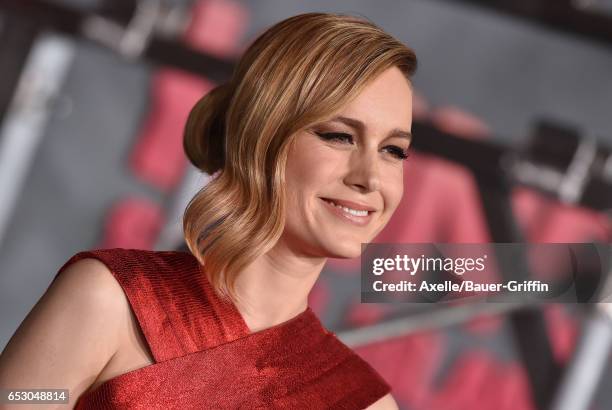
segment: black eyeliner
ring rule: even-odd
[[[340,132],[321,132],[313,131],[315,134],[324,140],[328,141],[339,140],[353,140],[353,136],[351,134]],[[405,160],[411,155],[405,151],[401,148],[397,146],[386,146],[392,148],[391,152],[393,156],[400,160]]]

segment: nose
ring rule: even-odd
[[[380,178],[377,160],[377,152],[367,152],[359,150],[362,152],[354,151],[350,158],[349,171],[344,180],[345,184],[362,193],[372,192],[378,190],[380,187]]]

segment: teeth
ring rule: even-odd
[[[328,202],[335,206],[352,215],[359,216],[366,216],[368,215],[368,211],[364,210],[356,210],[339,205],[330,200],[328,200]]]

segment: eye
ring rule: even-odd
[[[394,145],[390,145],[385,147],[391,155],[400,160],[406,160],[410,155],[410,153],[406,150]]]
[[[322,139],[328,141],[338,141],[342,142],[353,143],[353,139],[352,135],[346,133],[332,132],[325,133],[319,132],[314,132]]]
[[[351,134],[339,132],[315,132],[320,138],[326,141],[337,141],[342,143],[346,143],[353,144],[353,138]],[[398,146],[394,145],[390,145],[383,148],[386,150],[394,157],[400,160],[406,160],[410,154],[405,150]]]

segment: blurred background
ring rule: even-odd
[[[0,0],[0,349],[5,344],[50,283],[58,268],[77,251],[96,248],[184,249],[180,224],[182,212],[188,201],[209,178],[189,165],[182,150],[182,130],[189,109],[213,85],[227,79],[239,54],[265,28],[289,16],[314,10],[364,15],[415,50],[419,60],[414,108],[414,151],[406,166],[404,202],[376,242],[580,242],[609,244],[612,237],[612,1],[596,0],[471,1],[431,0],[328,1],[258,0]],[[611,321],[604,305],[578,304],[507,307],[494,304],[448,308],[427,304],[361,304],[358,260],[330,260],[311,294],[310,303],[323,322],[384,376],[402,410],[440,409],[612,409]]]

